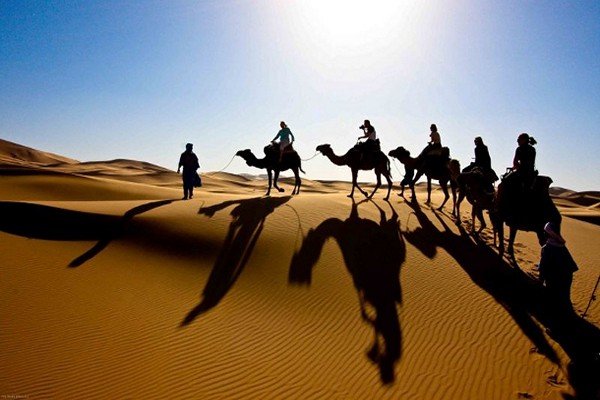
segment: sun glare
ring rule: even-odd
[[[395,19],[399,18],[403,3],[398,1],[322,0],[296,2],[301,11],[311,30],[310,35],[334,45],[341,46],[350,46],[357,43],[366,42],[379,38],[386,33],[391,32]]]
[[[416,32],[422,21],[423,7],[420,2],[414,1],[374,0],[369,1],[351,0],[302,0],[304,1],[287,2],[279,8],[281,16],[285,16],[287,26],[291,32],[297,53],[324,74],[336,74],[330,67],[333,61],[337,66],[344,65],[356,70],[380,64],[383,60],[394,60],[394,54],[404,54],[413,50],[418,44]]]

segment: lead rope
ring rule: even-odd
[[[587,306],[584,312],[581,316],[585,319],[587,313],[590,307],[592,302],[596,300],[595,292],[600,282],[600,275],[599,275],[593,290],[589,301]]]
[[[221,169],[215,172],[223,172],[225,169],[229,167],[229,166],[232,162],[236,156],[235,154],[234,154],[231,159],[227,164],[226,166]]]
[[[312,157],[305,159],[300,159],[303,161],[308,161],[314,158],[318,155],[318,151],[316,151],[314,155]]]

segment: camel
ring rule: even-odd
[[[494,204],[495,191],[490,193],[486,191],[486,179],[481,170],[475,169],[468,172],[460,172],[460,166],[457,160],[451,160],[449,167],[451,171],[452,179],[457,183],[459,195],[456,204],[456,212],[457,224],[461,226],[460,211],[460,205],[466,197],[472,207],[471,218],[472,216],[471,231],[472,234],[477,235],[487,226],[483,216],[483,210],[493,210]],[[475,231],[475,222],[476,216],[480,223],[480,228]]]
[[[388,185],[388,191],[385,200],[389,199],[392,183],[389,158],[384,153],[379,150],[371,153],[360,154],[362,152],[354,148],[350,150],[342,156],[337,156],[328,143],[317,146],[316,150],[320,152],[328,158],[333,163],[340,166],[345,165],[350,167],[352,174],[352,189],[348,197],[352,198],[356,187],[367,198],[372,198],[375,193],[381,185],[381,174],[387,179]],[[376,174],[377,182],[373,191],[370,195],[360,187],[357,182],[358,170],[371,170],[374,169]]]
[[[512,187],[503,180],[499,185],[496,193],[494,211],[490,215],[499,235],[499,253],[502,258],[504,254],[504,241],[503,230],[505,224],[510,227],[509,241],[507,251],[514,262],[514,243],[517,230],[532,231],[537,234],[540,245],[545,243],[544,225],[551,221],[559,223],[562,218],[549,194],[549,189],[552,179],[546,176],[538,176],[535,180],[532,188],[528,193],[524,193],[517,187]]]
[[[279,187],[277,183],[280,172],[290,169],[293,171],[295,178],[295,184],[291,195],[300,194],[301,180],[298,171],[305,173],[301,166],[301,159],[296,151],[284,152],[280,163],[279,160],[279,152],[277,148],[270,145],[264,148],[265,158],[259,159],[248,149],[238,151],[235,155],[241,157],[245,160],[247,165],[258,168],[267,170],[268,178],[268,188],[266,194],[269,197],[272,186],[280,192],[284,192],[284,189]]]
[[[421,161],[417,158],[412,158],[407,150],[401,146],[387,153],[392,157],[396,158],[403,164],[416,170],[416,175],[410,185],[413,199],[415,197],[414,190],[414,185],[423,174],[427,176],[427,199],[426,204],[430,204],[431,200],[431,179],[437,179],[445,196],[443,203],[437,208],[441,211],[449,198],[447,186],[448,182],[450,182],[453,200],[453,209],[452,214],[455,215],[456,203],[456,182],[452,180],[446,157],[442,156],[427,156]]]

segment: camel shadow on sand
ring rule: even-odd
[[[596,398],[600,389],[599,376],[600,329],[577,315],[570,304],[557,304],[556,299],[551,299],[545,288],[536,280],[517,268],[513,268],[490,247],[481,241],[474,241],[462,227],[458,227],[458,233],[453,232],[444,216],[434,210],[431,211],[444,230],[438,229],[421,209],[415,201],[408,204],[412,208],[420,226],[412,231],[404,232],[404,238],[429,258],[434,258],[438,248],[444,249],[470,277],[473,282],[488,293],[507,311],[523,332],[536,347],[536,351],[560,367],[560,360],[543,333],[543,327],[554,341],[560,345],[570,358],[570,362],[567,368],[568,379],[576,394],[576,398]]]
[[[80,266],[94,257],[107,247],[111,242],[121,236],[127,224],[136,216],[157,208],[171,203],[176,200],[160,200],[140,205],[129,210],[122,216],[118,216],[76,211],[38,204],[19,202],[0,202],[0,230],[9,233],[29,238],[48,240],[67,241],[77,241],[96,240],[97,242],[93,247],[69,263],[69,267],[76,267]]]
[[[179,326],[184,326],[189,324],[202,314],[217,306],[230,290],[245,267],[263,230],[266,218],[278,208],[288,202],[292,198],[289,196],[284,197],[262,197],[228,201],[208,207],[204,207],[199,210],[198,214],[212,217],[216,213],[230,207],[234,206],[230,213],[232,220],[222,247],[203,291],[201,302],[188,313]]]
[[[350,216],[345,220],[331,218],[324,221],[314,229],[310,229],[304,238],[300,249],[294,254],[289,271],[289,283],[310,285],[312,278],[312,270],[318,261],[325,242],[331,238],[336,240],[341,250],[346,267],[351,276],[359,297],[361,318],[374,328],[374,341],[366,354],[371,362],[378,366],[381,381],[387,385],[395,380],[395,365],[402,355],[402,338],[397,308],[397,304],[401,304],[402,299],[399,274],[401,266],[405,260],[405,245],[401,235],[397,213],[388,201],[392,213],[388,220],[383,209],[372,202],[380,211],[380,224],[372,220],[360,218],[358,214],[358,205],[353,201]]]

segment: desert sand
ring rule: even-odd
[[[382,190],[370,201],[348,199],[349,183],[305,180],[300,195],[292,197],[281,192],[265,198],[266,181],[225,173],[204,173],[204,184],[190,201],[181,201],[180,177],[168,169],[128,159],[85,163],[0,140],[0,350],[0,395],[35,399],[180,398],[244,398],[537,399],[586,398],[595,379],[577,361],[590,356],[600,346],[600,301],[592,302],[585,318],[581,318],[600,272],[600,193],[553,188],[551,193],[564,218],[562,232],[579,267],[570,293],[577,316],[565,323],[565,316],[549,307],[544,288],[537,282],[536,267],[541,252],[534,233],[518,233],[516,247],[518,267],[498,258],[490,228],[485,229],[479,242],[469,235],[470,205],[463,206],[464,231],[452,219],[450,202],[441,213],[424,204],[425,193],[419,188],[417,204],[393,194],[387,203]],[[441,193],[434,192],[433,205],[441,203]],[[292,190],[285,178],[281,187]]]

